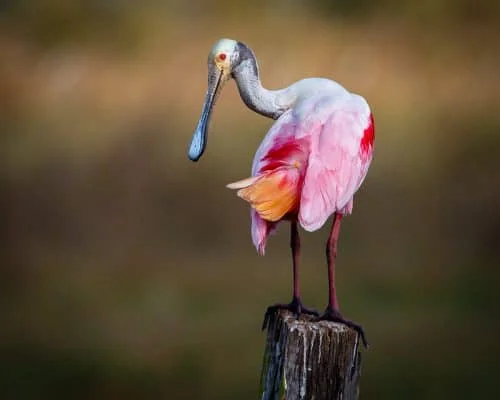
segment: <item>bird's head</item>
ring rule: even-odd
[[[232,69],[238,60],[239,49],[238,42],[230,39],[220,39],[212,48],[208,57],[209,81],[210,84],[210,75],[217,75],[219,72],[222,76],[223,82],[227,81],[231,76]]]
[[[212,48],[208,57],[208,88],[201,116],[193,136],[188,155],[192,161],[197,161],[202,155],[205,149],[207,141],[207,130],[211,112],[220,93],[224,85],[232,76],[233,68],[239,63],[239,50],[240,44],[236,41],[229,39],[220,39]]]

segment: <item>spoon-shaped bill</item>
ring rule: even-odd
[[[225,81],[223,72],[216,68],[215,71],[209,71],[208,88],[205,101],[199,121],[195,130],[193,136],[189,149],[188,154],[189,159],[197,162],[204,152],[207,144],[207,134],[211,113],[224,82]]]

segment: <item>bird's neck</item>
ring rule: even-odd
[[[233,71],[233,75],[238,87],[241,98],[248,107],[254,111],[260,114],[271,118],[276,119],[291,106],[293,100],[288,98],[286,89],[280,90],[267,90],[262,85],[259,76],[258,67],[254,57],[245,60]]]

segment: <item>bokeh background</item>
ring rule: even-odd
[[[396,1],[230,1],[172,0],[168,1],[28,0],[0,2],[0,87],[2,228],[0,279],[0,399],[144,399],[256,399],[265,337],[259,327],[266,305],[290,298],[291,276],[287,226],[270,240],[266,257],[258,257],[250,241],[248,207],[223,185],[248,176],[254,151],[272,122],[245,109],[232,82],[225,90],[214,113],[208,149],[200,163],[189,162],[185,153],[200,112],[206,88],[206,58],[211,45],[222,36],[249,43],[258,56],[264,86],[277,89],[307,76],[330,76],[368,99],[376,119],[376,155],[366,182],[356,197],[354,215],[344,220],[338,263],[338,287],[343,314],[363,324],[372,345],[366,354],[361,387],[362,399],[448,399],[493,398],[499,395],[500,174],[500,3],[468,0]],[[303,236],[302,289],[305,302],[321,310],[326,304],[325,229]]]

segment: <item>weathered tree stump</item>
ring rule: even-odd
[[[341,400],[358,400],[361,365],[360,339],[355,331],[341,324],[325,321],[313,322],[309,316],[302,316],[297,320],[296,316],[287,310],[280,310],[270,317],[267,327],[267,340],[261,378],[261,400]]]

